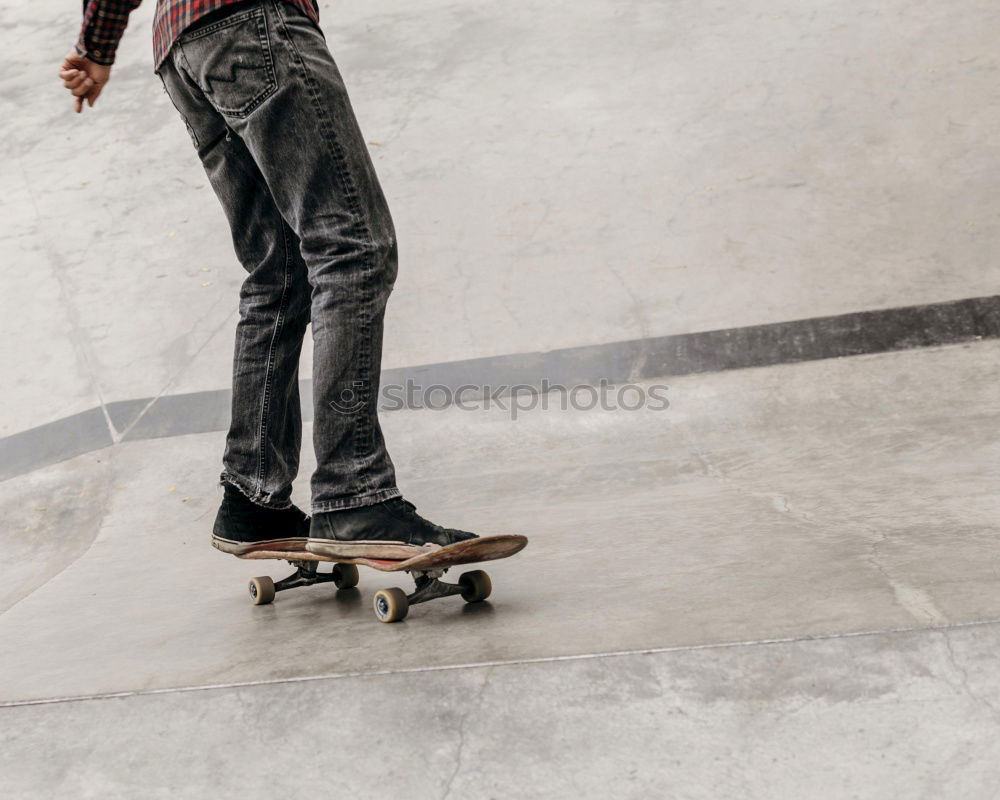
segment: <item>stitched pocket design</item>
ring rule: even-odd
[[[239,118],[247,116],[276,90],[277,86],[264,8],[256,8],[248,12],[237,13],[218,22],[180,37],[178,43],[198,85],[216,109],[226,116]]]

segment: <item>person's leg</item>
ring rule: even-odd
[[[298,362],[304,332],[309,320],[310,290],[295,234],[280,215],[264,179],[244,143],[233,134],[222,117],[194,84],[184,78],[169,57],[159,72],[167,92],[185,122],[212,185],[229,220],[235,251],[248,274],[241,288],[234,360],[231,426],[227,438],[222,479],[228,488],[216,527],[216,539],[220,539],[219,520],[226,521],[223,527],[246,529],[257,523],[277,530],[290,520],[302,520],[304,514],[290,507],[291,484],[297,472],[301,439],[301,417],[298,392]],[[241,501],[245,496],[256,506],[295,512],[288,514],[260,514]],[[295,536],[301,537],[301,526],[296,527]]]
[[[314,439],[317,468],[312,478],[312,511],[319,512],[370,505],[399,495],[376,414],[385,306],[397,272],[396,245],[392,221],[341,77],[318,28],[292,5],[276,0],[266,0],[215,24],[181,37],[175,47],[174,59],[184,76],[203,91],[254,158],[283,216],[297,236],[312,288],[311,309],[315,350],[313,379],[315,412]]]
[[[235,486],[256,503],[277,508],[289,506],[292,483],[298,472],[302,431],[298,375],[302,343],[310,316],[310,287],[296,234],[281,216],[263,178],[244,142],[227,131],[227,135],[205,159],[211,179],[220,194],[231,226],[236,253],[249,274],[241,286],[232,378],[232,419],[226,442],[222,480]]]
[[[296,232],[312,289],[312,319],[315,345],[314,380],[316,471],[312,478],[313,512],[306,549],[329,558],[351,554],[403,558],[428,545],[440,546],[474,537],[473,533],[440,527],[416,514],[414,506],[400,497],[376,415],[384,309],[397,272],[396,245],[391,218],[340,76],[320,31],[301,13],[279,0],[265,0],[179,38],[171,57],[183,80],[197,88],[251,153],[284,220]]]

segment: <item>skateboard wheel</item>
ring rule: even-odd
[[[463,587],[461,595],[466,602],[470,603],[483,601],[490,596],[492,589],[492,584],[489,576],[484,570],[476,570],[462,574],[459,579],[459,585]]]
[[[332,571],[333,577],[333,581],[338,589],[347,589],[356,587],[359,581],[359,572],[356,565],[352,564],[346,564],[336,563]]]
[[[273,580],[267,576],[251,578],[248,588],[251,599],[254,605],[262,605],[269,604],[274,600],[275,594],[275,586]]]
[[[408,602],[406,594],[401,588],[381,589],[375,594],[373,604],[376,617],[382,622],[388,623],[402,620],[406,617],[408,610]]]

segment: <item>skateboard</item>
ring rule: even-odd
[[[373,603],[375,615],[383,623],[397,622],[405,618],[411,605],[453,595],[460,595],[468,603],[481,602],[491,595],[492,584],[488,574],[481,569],[463,573],[456,584],[440,580],[450,567],[510,557],[524,548],[529,540],[523,535],[499,535],[482,537],[428,550],[406,559],[393,560],[364,557],[339,557],[316,554],[304,551],[257,551],[237,556],[249,559],[286,559],[297,571],[291,575],[276,582],[267,576],[252,578],[249,583],[250,598],[255,605],[265,605],[273,602],[276,592],[319,583],[333,582],[338,590],[356,587],[359,581],[358,564],[383,572],[405,571],[413,577],[416,585],[415,590],[409,594],[396,587],[379,590],[375,593]],[[331,571],[319,572],[319,562],[330,562],[334,565]]]

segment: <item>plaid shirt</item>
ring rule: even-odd
[[[83,22],[77,45],[78,52],[98,64],[109,66],[114,62],[119,41],[127,25],[130,12],[140,5],[143,0],[83,0]],[[186,27],[207,14],[240,0],[158,0],[153,25],[154,69],[158,68],[178,36]],[[313,0],[284,0],[296,6],[318,25],[318,8]]]

